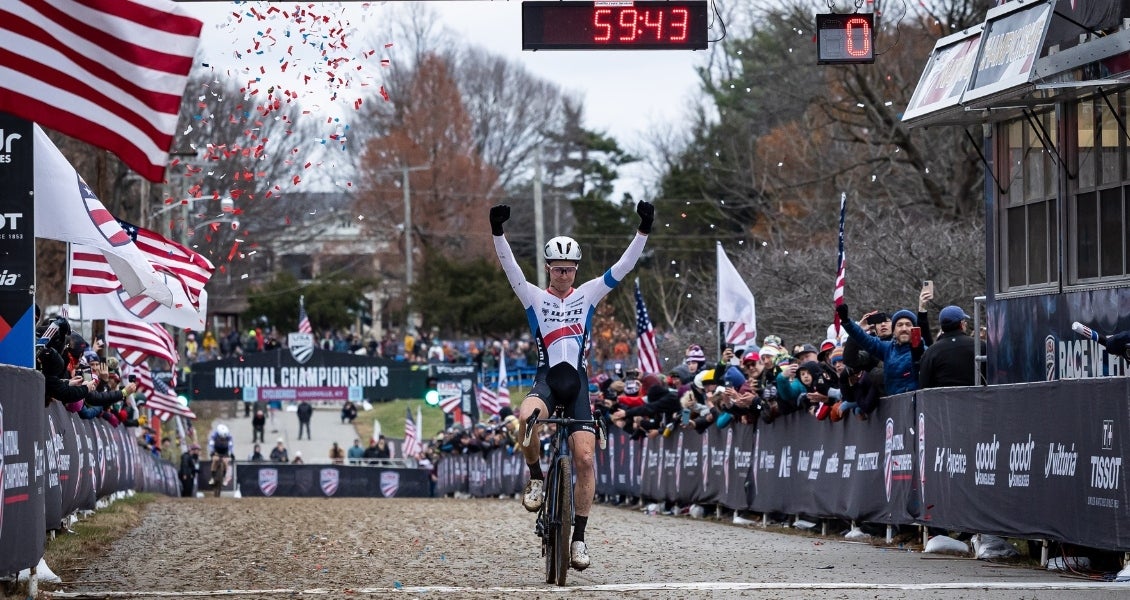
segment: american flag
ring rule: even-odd
[[[643,298],[638,278],[636,278],[634,291],[636,307],[637,325],[637,345],[639,360],[639,366],[641,373],[661,373],[662,369],[659,360],[654,330]]]
[[[153,182],[162,182],[179,110],[203,25],[170,0],[5,0],[0,5],[0,110],[21,117],[115,153],[131,168]]]
[[[492,390],[489,385],[485,383],[477,388],[479,408],[482,414],[488,416],[497,415],[503,406],[511,406],[505,362],[505,351],[501,351],[499,358],[499,372],[496,390]]]
[[[198,299],[212,275],[214,267],[210,261],[198,253],[180,244],[167,239],[156,233],[119,219],[119,223],[125,232],[129,235],[158,271],[163,271],[174,275],[183,285],[193,306],[198,306]]]
[[[301,333],[312,334],[312,328],[308,316],[304,307],[304,297],[300,297],[299,317],[298,326],[298,331]]]
[[[838,307],[844,303],[845,269],[846,264],[845,257],[845,226],[846,204],[846,192],[842,192],[841,195],[839,219],[837,269],[833,298],[834,302],[834,306]],[[836,335],[840,334],[841,325],[839,316],[837,312],[834,316],[834,324]]]
[[[405,458],[414,457],[422,451],[420,428],[421,426],[417,419],[413,419],[410,409],[406,408],[405,435],[402,450]]]
[[[213,264],[201,255],[156,233],[119,219],[118,223],[157,271],[168,274],[180,283],[194,308],[199,308],[199,299],[214,270]],[[88,246],[72,245],[70,274],[71,279],[69,292],[83,294],[100,294],[114,292],[121,288],[121,284],[103,253],[96,249]]]
[[[142,363],[150,356],[165,360],[171,365],[176,365],[179,359],[175,342],[166,329],[159,324],[106,320],[106,337],[107,345],[116,349],[124,361],[135,366]]]
[[[153,377],[149,367],[144,361],[135,366],[127,364],[122,365],[122,374],[127,377],[132,374],[136,377],[138,389],[144,393],[147,399],[146,406],[160,416],[183,416],[194,420],[197,416],[188,408],[180,404],[177,398],[163,381]]]

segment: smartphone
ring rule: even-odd
[[[91,371],[89,370],[83,370],[82,372],[82,376],[83,382],[90,382],[92,379]]]
[[[934,282],[931,280],[923,280],[922,287],[923,291],[927,291],[932,295],[934,291]]]
[[[682,420],[682,424],[686,425],[690,423],[690,409],[683,407],[681,415]]]
[[[128,382],[132,382],[130,383],[136,382],[136,375],[132,374],[131,373],[128,377]]]
[[[922,340],[921,327],[911,327],[910,341],[911,347],[918,348],[921,344]]]

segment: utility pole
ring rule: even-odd
[[[406,264],[406,318],[407,324],[406,331],[412,331],[414,327],[412,307],[412,294],[411,289],[414,283],[413,246],[412,241],[412,218],[410,188],[410,172],[426,170],[430,169],[430,164],[410,167],[406,166],[399,169],[402,173],[402,181],[404,208],[404,221]]]
[[[542,175],[541,154],[539,146],[535,152],[534,204],[535,210],[535,252],[537,269],[538,285],[543,289],[547,287],[545,264],[543,249],[545,244],[542,187]]]

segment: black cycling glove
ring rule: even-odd
[[[503,204],[492,206],[489,215],[492,233],[494,236],[500,236],[504,234],[503,225],[510,217],[510,206]]]
[[[652,203],[645,201],[641,201],[637,204],[636,211],[641,220],[638,229],[641,233],[650,234],[653,225],[655,208]]]

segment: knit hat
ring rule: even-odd
[[[901,319],[909,319],[913,326],[917,326],[917,318],[916,314],[907,309],[901,309],[894,313],[891,318],[892,324],[896,324]]]
[[[698,344],[692,344],[687,349],[685,355],[685,362],[705,362],[706,358],[703,349]]]
[[[834,363],[838,361],[842,361],[844,352],[842,347],[835,347],[830,354],[830,362]]]

